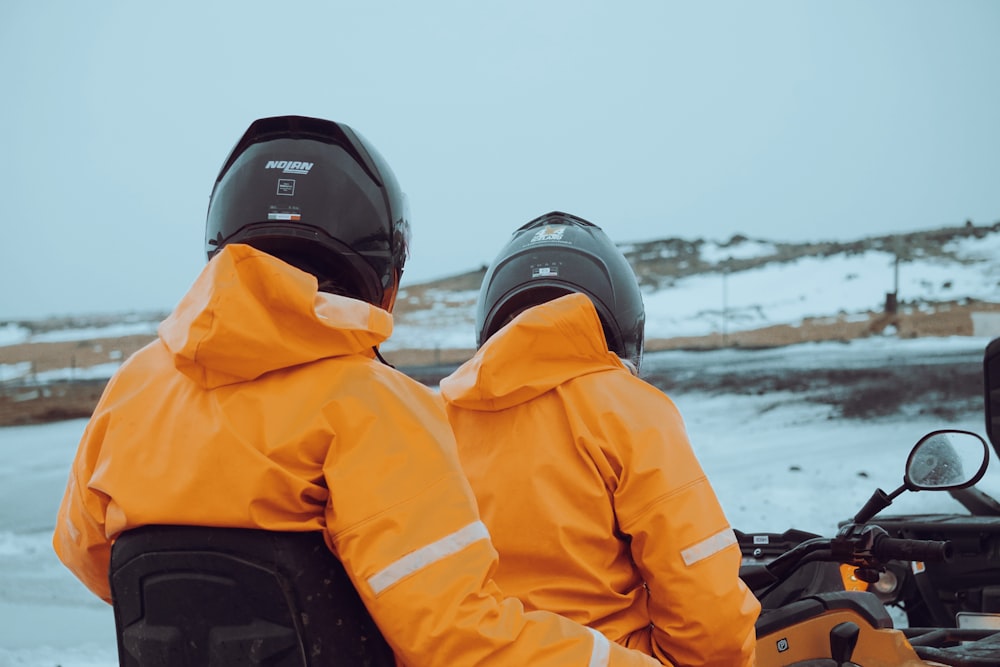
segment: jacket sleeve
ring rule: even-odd
[[[60,560],[87,588],[106,602],[111,603],[111,594],[108,576],[110,562],[111,542],[105,535],[105,514],[108,504],[106,496],[88,487],[100,449],[102,437],[107,424],[107,414],[100,412],[99,406],[85,430],[70,470],[66,489],[57,515],[53,538],[53,547]]]
[[[620,426],[621,432],[611,438],[621,444],[621,476],[613,496],[621,530],[631,537],[632,556],[648,586],[654,655],[675,665],[714,667],[750,666],[755,662],[755,624],[761,605],[738,576],[741,557],[737,541],[717,498],[690,445],[680,416],[672,402],[658,391],[655,395],[639,396],[626,413],[637,417]]]
[[[652,658],[609,642],[600,634],[549,612],[525,612],[519,600],[504,597],[491,577],[498,559],[485,526],[480,520],[472,491],[461,470],[453,437],[439,401],[414,391],[400,400],[398,388],[371,403],[372,419],[358,419],[359,405],[333,408],[353,410],[353,421],[367,424],[362,431],[338,436],[339,445],[333,448],[324,470],[331,496],[327,508],[328,539],[402,665],[581,665],[656,665]],[[332,423],[343,422],[331,414]]]

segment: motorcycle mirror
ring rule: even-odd
[[[984,476],[989,460],[989,451],[985,440],[973,432],[958,430],[938,430],[927,434],[915,444],[908,457],[902,485],[889,494],[878,488],[853,519],[854,524],[865,524],[885,508],[889,506],[895,498],[905,491],[962,489],[973,485]]]
[[[985,440],[973,432],[957,430],[938,430],[927,434],[914,446],[907,461],[904,478],[904,485],[911,490],[949,490],[966,488],[974,484],[982,478],[988,465],[989,451]]]
[[[984,354],[983,369],[986,431],[988,437],[995,451],[1000,455],[1000,338],[995,338],[987,346]]]

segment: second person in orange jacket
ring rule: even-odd
[[[601,631],[612,640],[653,655],[665,664],[683,666],[739,667],[753,665],[758,601],[738,577],[741,556],[734,533],[690,445],[679,411],[667,396],[636,376],[643,352],[644,312],[639,286],[626,259],[599,227],[575,216],[553,211],[520,227],[487,270],[477,305],[477,354],[439,385],[459,447],[459,455],[501,558],[495,578],[504,590],[523,599],[527,608],[554,611]]]

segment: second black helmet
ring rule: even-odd
[[[516,231],[488,268],[481,287],[476,310],[477,345],[480,346],[513,316],[528,307],[539,304],[568,293],[578,292],[587,295],[594,304],[601,321],[609,349],[639,368],[643,352],[645,313],[640,289],[633,270],[622,252],[597,225],[568,213],[553,211],[530,221]]]

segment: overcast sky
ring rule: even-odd
[[[415,235],[403,285],[469,270],[489,261],[512,230],[541,213],[559,208],[593,220],[620,242],[672,237],[725,240],[736,233],[772,240],[852,239],[875,234],[1000,220],[1000,3],[993,0],[781,2],[519,0],[335,2],[100,2],[5,0],[0,6],[0,187],[3,237],[0,243],[0,320],[67,314],[171,309],[203,266],[203,223],[211,186],[228,151],[254,118],[287,113],[320,116],[348,123],[367,137],[389,161],[409,198]]]

